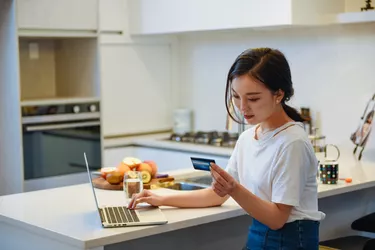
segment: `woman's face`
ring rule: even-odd
[[[254,79],[248,75],[243,75],[232,80],[232,94],[235,105],[244,117],[248,124],[253,125],[260,123],[267,120],[273,113],[278,105],[279,105],[283,97],[283,94],[274,94],[268,89],[264,85],[264,84]]]

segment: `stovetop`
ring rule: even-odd
[[[221,147],[225,147],[234,148],[235,145],[238,139],[238,133],[223,132],[215,131],[200,131],[196,132],[191,132],[183,134],[179,134],[173,133],[167,140],[184,143],[199,144],[215,146]]]

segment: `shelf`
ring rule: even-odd
[[[25,106],[42,105],[51,105],[51,104],[55,105],[60,104],[79,103],[97,102],[101,102],[99,97],[91,97],[93,98],[87,97],[60,97],[58,98],[38,98],[22,101],[21,99],[21,106]]]
[[[90,37],[94,38],[98,36],[98,32],[95,30],[70,30],[48,29],[18,29],[18,36],[21,37],[43,38],[90,38]]]
[[[375,22],[375,11],[365,11],[363,12],[351,12],[338,14],[336,18],[336,22],[339,23],[343,24],[358,23],[362,23]]]
[[[47,99],[53,99],[86,98],[99,97],[98,61],[97,38],[34,38],[20,37],[19,42],[21,97],[22,101],[31,101]]]

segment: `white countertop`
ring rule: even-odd
[[[169,138],[170,134],[172,133],[154,133],[156,134],[136,135],[132,136],[128,136],[113,138],[104,138],[103,144],[105,149],[106,148],[128,146],[135,145],[137,140],[161,140]]]
[[[96,209],[93,196],[89,184],[85,184],[5,196],[0,196],[0,220],[34,232],[75,246],[88,248],[110,244],[197,225],[220,220],[245,214],[243,210],[231,199],[220,207],[196,209],[182,209],[162,207],[169,222],[166,225],[109,229],[102,228]],[[335,185],[319,185],[319,199],[323,198],[372,187],[375,187],[375,162],[367,161],[357,161],[351,153],[352,148],[346,151],[341,149],[342,153],[339,162],[339,172],[340,178],[352,177],[353,183],[342,181]],[[131,145],[148,146],[175,149],[186,151],[223,153],[223,155],[230,156],[232,150],[218,147],[180,143],[159,140],[166,137],[170,134],[159,134],[154,136],[134,137],[106,140],[105,147],[113,147]],[[108,205],[125,204],[124,196],[122,191],[106,191],[97,189],[99,203]],[[190,168],[168,172],[178,179],[182,176],[189,177],[208,174],[207,172],[193,170]],[[165,189],[153,190],[162,194],[180,191]]]
[[[319,194],[319,198],[322,198],[339,194],[350,192],[367,188],[375,186],[375,162],[364,159],[358,161],[352,153],[353,149],[349,148],[344,148],[340,147],[341,155],[338,161],[339,165],[339,178],[352,178],[352,183],[347,183],[341,179],[337,184],[333,185],[321,184],[318,187]]]
[[[96,209],[92,192],[89,184],[83,184],[68,187],[45,190],[0,197],[0,220],[32,231],[39,234],[82,248],[84,247],[88,248],[120,242],[188,227],[232,217],[240,215],[245,213],[236,204],[233,200],[228,200],[223,206],[203,209],[179,209],[168,207],[162,207],[168,220],[168,224],[157,226],[148,226],[108,229],[103,229]],[[123,191],[115,191],[97,190],[98,199],[100,204],[125,205]],[[159,189],[154,191],[162,194],[176,192],[180,191],[165,189]]]
[[[188,143],[178,142],[166,140],[172,134],[168,133],[161,133],[159,134],[145,135],[124,137],[118,138],[104,139],[104,148],[106,149],[118,147],[135,146],[146,147],[150,147],[162,149],[182,151],[188,152],[210,154],[217,155],[226,157],[230,156],[233,150],[232,148],[220,147],[216,146]]]
[[[182,209],[162,207],[169,222],[167,225],[108,229],[102,228],[96,209],[93,196],[89,184],[84,184],[53,189],[4,196],[0,196],[0,220],[32,231],[39,234],[80,247],[93,247],[110,244],[197,225],[246,214],[231,198],[220,207],[196,209]],[[375,164],[367,162],[356,162],[353,157],[351,162],[348,158],[346,164],[340,164],[340,176],[345,177],[353,177],[352,184],[341,181],[336,185],[319,185],[319,198],[331,196],[375,186]],[[124,196],[122,191],[97,190],[99,204],[121,205],[125,204]],[[173,175],[178,178],[178,174],[203,175],[207,172],[187,170],[177,170]],[[153,191],[163,194],[174,192],[185,192],[166,189],[159,189]]]

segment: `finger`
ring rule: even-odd
[[[149,203],[151,199],[151,197],[142,197],[140,198],[135,200],[133,208],[134,208],[140,203]]]
[[[213,190],[218,196],[223,197],[227,194],[226,192],[215,186],[212,187]]]
[[[213,172],[213,177],[217,183],[221,184],[223,187],[228,186],[228,183],[224,178],[214,171]]]
[[[225,186],[218,182],[219,181],[214,180],[211,185],[212,186],[217,186],[222,189],[224,189]]]
[[[134,201],[134,197],[135,199],[134,195],[133,195],[128,205],[128,209],[129,208],[133,205]]]
[[[128,208],[131,208],[133,205],[135,200],[135,196],[133,195],[129,203],[128,204]]]
[[[215,179],[219,177],[219,174],[215,171],[212,169],[211,168],[211,172],[210,170],[212,176],[214,180],[217,180]]]
[[[225,197],[227,194],[228,193],[222,192],[218,192],[217,195],[221,197]]]
[[[143,190],[141,193],[137,194],[133,194],[132,197],[131,201],[129,202],[128,207],[131,208],[135,206],[135,204],[134,204],[136,200],[140,198],[141,197],[146,196],[149,194],[145,191],[147,190]]]
[[[134,209],[135,208],[137,204],[137,200],[141,198],[141,195],[139,194],[137,195],[133,195],[132,199],[131,204],[130,203],[128,207],[131,209]]]
[[[226,187],[219,183],[215,181],[214,183],[213,181],[212,188],[217,192],[222,192],[220,193],[224,192],[225,193],[227,189]]]
[[[211,171],[211,174],[215,180],[221,175],[215,170],[215,167],[212,167],[210,173]],[[217,166],[216,164],[215,166]]]
[[[224,188],[221,184],[217,183],[214,183],[212,186],[212,188],[216,191],[220,192],[224,192],[225,190],[225,186]]]
[[[231,176],[224,170],[214,163],[211,163],[211,170],[213,170],[215,172],[227,181],[231,179]]]

